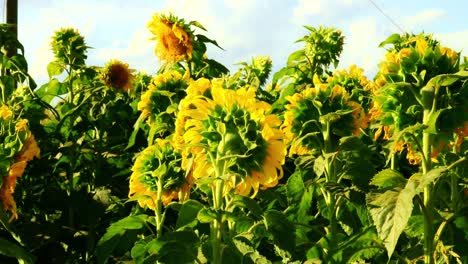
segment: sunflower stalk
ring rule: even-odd
[[[223,209],[223,196],[224,182],[223,178],[225,171],[225,160],[218,159],[214,162],[215,166],[215,173],[216,179],[212,187],[213,203],[214,210],[218,212]],[[222,263],[222,250],[221,246],[222,242],[222,229],[223,225],[222,220],[219,214],[217,218],[212,224],[211,232],[212,240],[212,255],[214,264],[218,264]]]
[[[428,209],[426,214],[424,216],[424,260],[426,264],[434,264],[433,251],[434,246],[433,243],[433,220],[432,213],[429,208],[431,208],[431,194],[432,184],[430,184],[424,188],[423,199],[424,207]],[[423,137],[422,152],[423,156],[422,163],[422,171],[423,175],[427,174],[431,169],[431,161],[430,157],[431,151],[431,134],[424,130],[423,133]],[[427,125],[430,117],[432,113],[436,111],[436,104],[435,101],[432,105],[431,109],[425,109],[423,113],[423,124]],[[438,98],[434,95],[434,101]]]
[[[326,199],[329,212],[328,219],[329,217],[329,224],[328,233],[330,237],[329,254],[328,253],[330,263],[334,263],[333,258],[337,248],[337,238],[338,228],[336,215],[337,211],[337,201],[335,195],[332,191],[325,189]],[[325,158],[326,164],[325,177],[326,175],[326,183],[336,183],[336,178],[334,166],[334,155],[327,155],[333,152],[333,148],[330,135],[331,129],[331,122],[327,121],[322,130],[324,141],[324,145],[323,154]]]
[[[163,220],[162,212],[161,211],[163,203],[162,202],[163,183],[162,182],[163,180],[161,176],[159,178],[158,176],[157,187],[157,202],[156,200],[157,205],[155,209],[155,216],[157,232],[156,234],[157,238],[160,238],[162,234]]]

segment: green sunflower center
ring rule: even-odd
[[[167,147],[165,149],[153,152],[144,156],[143,165],[140,172],[142,176],[141,175],[140,181],[152,191],[156,192],[159,178],[162,177],[163,183],[163,190],[164,192],[178,189],[185,181],[185,174],[181,167],[181,156]]]
[[[236,174],[243,175],[249,175],[252,170],[260,171],[267,155],[267,143],[261,133],[262,127],[258,120],[254,120],[249,112],[237,105],[233,105],[230,110],[218,106],[209,114],[208,118],[202,121],[204,131],[201,134],[203,137],[202,143],[208,144],[211,152],[219,159],[224,159],[230,171]]]

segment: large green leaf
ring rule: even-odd
[[[126,233],[131,230],[137,230],[145,228],[145,223],[148,218],[148,215],[137,215],[135,216],[129,216],[122,219],[110,225],[103,237],[99,240],[96,249],[97,263],[105,263],[112,253],[114,249],[118,247],[121,241],[128,241],[125,238]],[[130,247],[134,242],[129,241]]]
[[[305,188],[301,171],[296,171],[288,178],[286,186],[286,193],[288,200],[289,204],[295,204],[300,201],[303,194]]]
[[[165,234],[159,239],[156,240],[154,247],[148,248],[148,251],[152,252],[160,256],[159,259],[161,263],[171,263],[175,264],[184,263],[193,263],[198,253],[197,251],[199,239],[195,233],[191,231],[177,231],[175,232],[169,232]]]
[[[247,238],[243,237],[237,237],[232,240],[234,244],[240,253],[246,258],[246,257],[250,259],[255,263],[260,263],[264,264],[271,263],[268,259],[261,255],[257,250],[250,242]]]
[[[49,103],[55,98],[59,95],[61,95],[67,93],[67,90],[64,84],[55,79],[52,79],[47,83],[43,85],[37,90],[35,92],[39,98],[40,97],[43,101]]]
[[[295,228],[293,224],[286,217],[282,212],[275,210],[267,210],[264,215],[264,222],[268,232],[272,234],[275,245],[284,250],[291,252],[293,252],[295,245]]]
[[[176,224],[176,228],[179,229],[187,227],[193,227],[196,225],[198,212],[203,208],[203,205],[199,202],[195,200],[189,200],[184,203],[180,209],[177,220]]]
[[[401,39],[400,35],[395,33],[395,34],[390,35],[388,38],[379,44],[379,47],[383,47],[388,44],[393,44],[397,43]]]
[[[372,179],[370,183],[372,185],[374,185],[381,189],[400,187],[402,188],[406,183],[407,181],[400,172],[390,169],[384,169],[375,175]]]
[[[23,263],[27,264],[36,262],[34,256],[30,255],[24,248],[16,244],[4,239],[0,237],[0,254],[10,257],[16,258],[17,259],[19,263]]]
[[[254,200],[248,197],[239,195],[237,195],[233,198],[232,203],[232,204],[238,207],[245,208],[249,210],[252,214],[258,217],[261,217],[262,213],[262,209],[258,203]]]
[[[405,228],[411,215],[413,208],[413,199],[416,194],[416,190],[418,186],[418,182],[416,180],[410,179],[404,188],[397,187],[383,192],[375,192],[368,194],[367,201],[370,214],[377,229],[378,235],[383,241],[388,253],[389,259],[394,251],[399,237]]]
[[[312,186],[308,186],[304,191],[300,201],[299,206],[297,213],[297,220],[298,222],[306,224],[314,218],[311,214],[312,200],[313,198],[314,186],[310,185]]]
[[[56,76],[62,74],[65,69],[65,64],[64,66],[61,62],[55,61],[53,61],[49,63],[47,67],[47,71],[50,79],[51,78],[54,76]]]

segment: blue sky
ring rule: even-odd
[[[207,55],[221,62],[232,70],[236,69],[235,62],[250,61],[251,56],[268,55],[273,59],[274,71],[284,66],[288,55],[300,47],[295,41],[305,35],[308,31],[301,26],[307,25],[316,27],[322,25],[341,29],[345,37],[345,44],[338,69],[354,64],[365,69],[368,76],[372,78],[377,66],[385,51],[377,45],[391,34],[400,32],[399,28],[386,18],[372,3],[373,2],[390,17],[405,31],[417,33],[421,32],[432,33],[445,45],[468,55],[468,20],[466,16],[468,1],[460,0],[437,1],[433,0],[392,1],[378,0],[136,0],[102,0],[98,1],[84,0],[24,0],[19,2],[19,37],[25,48],[31,74],[40,84],[48,80],[46,66],[53,58],[49,44],[53,33],[62,27],[75,27],[84,36],[87,44],[92,47],[88,54],[87,65],[102,65],[111,59],[119,59],[130,64],[131,68],[144,71],[151,74],[155,72],[159,64],[153,52],[155,43],[149,40],[150,36],[146,26],[155,12],[171,12],[187,20],[197,20],[207,28],[205,35],[218,41],[225,51],[209,46]],[[4,22],[3,11],[0,17]],[[1,4],[6,0],[0,0]]]

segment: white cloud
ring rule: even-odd
[[[446,15],[446,11],[441,9],[426,9],[419,12],[414,15],[404,18],[402,23],[405,29],[408,30],[424,29],[427,25],[436,21],[442,18]]]
[[[323,2],[320,0],[299,0],[297,4],[293,10],[293,17],[292,19],[295,24],[305,24],[306,19],[308,16],[320,14],[323,9],[322,4],[323,6]]]
[[[365,74],[371,79],[377,71],[377,65],[382,58],[385,51],[384,49],[378,47],[379,44],[386,36],[380,28],[378,28],[378,24],[375,18],[370,17],[353,21],[345,31],[345,43],[340,65],[340,68],[346,68],[355,63],[359,67],[365,69]]]
[[[466,31],[451,32],[439,34],[434,34],[435,38],[441,41],[441,45],[448,47],[458,52],[460,51],[462,52],[462,56],[468,56],[468,30],[464,30]]]

